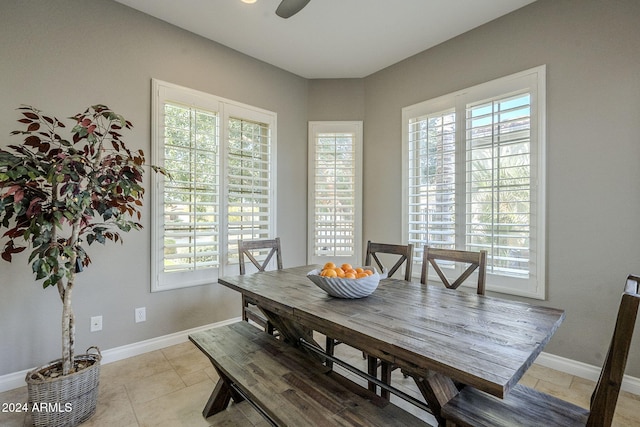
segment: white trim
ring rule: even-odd
[[[182,343],[188,341],[188,335],[204,330],[223,326],[241,321],[241,317],[238,317],[198,327],[126,345],[106,350],[101,352],[102,356],[101,364],[107,364],[146,353]],[[0,376],[0,393],[20,387],[25,386],[25,378],[28,372],[36,367],[29,369]]]
[[[106,350],[102,352],[102,364],[107,364],[188,341],[188,335],[200,331],[223,326],[240,321],[239,317],[159,337]],[[536,364],[585,379],[597,381],[602,368],[543,352],[538,357],[535,362]],[[0,376],[0,393],[24,386],[26,374],[34,368]],[[640,378],[625,375],[623,381],[621,390],[640,396]]]
[[[601,371],[601,367],[597,367],[592,365],[551,354],[542,352],[534,362],[540,365],[549,368],[595,382],[598,380]],[[624,375],[621,390],[640,396],[640,378]]]

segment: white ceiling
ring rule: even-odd
[[[528,4],[536,0],[313,0],[299,13],[288,19],[279,18],[274,12],[281,0],[259,0],[254,4],[246,4],[239,0],[115,0],[121,3],[268,63],[306,78],[359,78],[364,77]]]

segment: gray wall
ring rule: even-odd
[[[364,165],[364,237],[374,239],[395,241],[401,237],[401,108],[422,101],[539,65],[547,63],[547,279],[548,305],[566,309],[566,320],[546,348],[548,352],[600,367],[611,336],[622,287],[627,274],[640,272],[640,167],[640,2],[636,0],[539,0],[531,5],[365,78]],[[640,335],[636,337],[627,373],[640,378]]]
[[[636,218],[640,207],[640,77],[640,2],[633,0],[542,0],[363,79],[307,81],[109,1],[4,1],[0,6],[0,136],[15,128],[15,107],[25,102],[66,117],[91,103],[104,102],[124,114],[137,126],[127,139],[134,147],[149,150],[150,80],[152,76],[278,112],[278,233],[282,236],[287,266],[305,262],[306,214],[306,200],[306,120],[364,120],[364,239],[396,241],[401,240],[401,107],[542,64],[547,64],[547,221],[547,273],[548,301],[533,301],[567,309],[567,319],[547,347],[547,352],[599,366],[609,341],[624,277],[631,272],[640,273],[640,227]],[[239,298],[215,285],[149,294],[149,216],[145,213],[145,231],[127,234],[124,246],[92,247],[93,266],[83,274],[74,299],[78,318],[78,348],[96,344],[105,349],[201,325],[238,315]],[[41,291],[21,259],[12,264],[0,263],[0,375],[30,367],[59,356],[59,306],[53,290]],[[627,373],[640,378],[640,339],[636,338]],[[103,333],[88,333],[90,315],[105,315]],[[133,323],[133,307],[147,306],[147,323]]]
[[[134,129],[125,134],[125,142],[150,154],[151,79],[156,78],[277,112],[278,116],[278,219],[277,230],[282,239],[285,265],[299,265],[305,262],[306,215],[287,215],[291,212],[306,212],[307,80],[299,77],[177,28],[109,0],[3,0],[0,5],[0,146],[20,142],[8,134],[18,126],[16,108],[27,103],[64,119],[95,103],[107,104],[133,122]],[[93,264],[80,275],[73,295],[77,321],[77,350],[82,352],[94,343],[104,350],[235,317],[240,315],[240,295],[217,284],[150,294],[150,212],[146,207],[143,216],[144,230],[124,235],[124,245],[90,246]],[[26,256],[17,256],[12,264],[0,261],[0,375],[26,369],[60,357],[60,322],[61,306],[55,288],[43,290],[30,273]],[[103,332],[88,332],[92,315],[103,315]],[[134,307],[147,307],[146,323],[134,323]]]

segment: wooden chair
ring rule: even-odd
[[[244,241],[239,238],[238,243],[239,263],[240,275],[246,274],[245,260],[245,256],[249,259],[254,266],[261,272],[265,271],[274,254],[276,255],[276,261],[277,269],[283,269],[281,253],[280,239],[277,237],[273,239]],[[264,330],[270,334],[274,334],[274,328],[270,321],[266,318],[256,305],[252,304],[243,294],[242,301],[242,318],[245,322],[251,320],[261,326]],[[255,252],[269,250],[268,254],[262,262],[258,261],[254,255]]]
[[[412,272],[413,244],[403,245],[379,243],[368,241],[365,260],[365,266],[373,266],[372,261],[373,260],[381,271],[386,273],[388,277],[392,277],[399,269],[403,263],[406,263],[405,268],[404,280],[411,281]],[[379,259],[378,254],[383,254],[396,255],[399,257],[394,265],[388,270]]]
[[[412,274],[413,254],[414,247],[413,244],[401,245],[395,244],[375,243],[368,240],[364,266],[377,266],[381,273],[386,273],[387,277],[391,277],[405,264],[404,280],[411,281]],[[369,375],[377,377],[377,370],[381,365],[381,379],[388,384],[390,383],[391,373],[396,367],[387,363],[381,363],[378,359],[363,352],[363,358],[367,358],[367,367]],[[395,264],[389,269],[386,268],[378,256],[378,254],[384,254],[398,256]],[[327,336],[326,341],[326,353],[333,356],[335,346],[341,343]],[[382,389],[381,396],[386,399],[390,398],[389,391]],[[369,382],[369,389],[375,392],[376,386],[373,382]],[[331,368],[331,362],[327,362],[327,366]],[[374,261],[376,265],[371,262]]]
[[[429,265],[432,266],[444,285],[450,289],[456,289],[476,270],[478,270],[477,290],[477,294],[481,295],[485,295],[486,264],[487,252],[484,250],[477,252],[431,248],[428,246],[424,246],[422,269],[420,282],[425,285],[428,279]],[[443,272],[437,260],[447,261],[461,263],[468,263],[469,265],[463,273],[454,281],[450,282]]]
[[[624,373],[640,301],[640,276],[629,275],[627,280],[620,304],[616,323],[609,349],[598,381],[591,397],[590,409],[586,409],[536,390],[518,384],[502,399],[487,394],[471,387],[467,387],[443,406],[441,414],[446,420],[446,426],[488,426],[492,427],[507,426],[556,426],[561,427],[574,426],[607,427],[611,425]]]

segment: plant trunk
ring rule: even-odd
[[[73,367],[74,351],[75,329],[75,321],[71,303],[72,285],[74,284],[69,281],[64,293],[62,317],[62,375],[67,375],[71,372]]]
[[[75,324],[75,318],[72,307],[71,298],[76,275],[75,269],[77,257],[75,249],[78,241],[80,229],[80,224],[81,218],[79,218],[73,223],[71,236],[67,244],[74,249],[71,256],[70,261],[71,268],[66,279],[66,285],[62,297],[63,308],[62,315],[62,375],[67,375],[73,371],[74,365]]]

